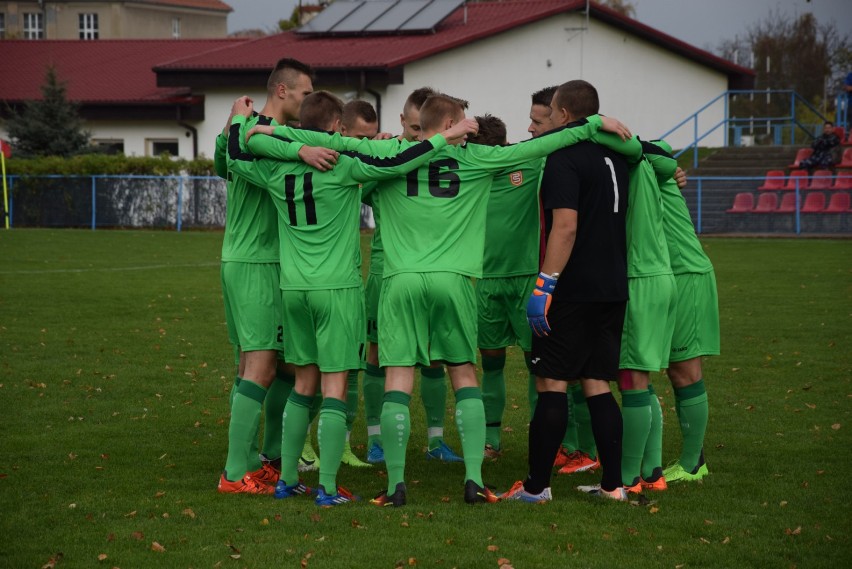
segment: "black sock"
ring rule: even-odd
[[[529,473],[524,485],[526,491],[536,495],[549,486],[554,462],[567,425],[567,393],[553,392],[539,392],[533,419],[530,424],[528,461],[529,465]]]
[[[601,465],[602,474],[601,485],[602,489],[610,491],[622,486],[621,473],[622,442],[623,434],[623,423],[620,409],[612,393],[606,393],[586,398],[591,418],[591,423]]]

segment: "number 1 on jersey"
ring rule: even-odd
[[[605,157],[604,160],[606,164],[609,168],[611,173],[611,177],[613,185],[614,199],[614,204],[613,213],[618,213],[619,199],[619,193],[617,180],[613,162],[609,157]]]

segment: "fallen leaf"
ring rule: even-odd
[[[707,519],[704,520],[705,525],[712,525],[714,521]]]
[[[164,491],[158,491],[154,496],[155,499],[161,498],[161,497],[165,496],[166,492]]]
[[[494,544],[487,546],[487,550],[493,552],[500,550],[498,549],[500,548],[496,545],[492,545]]]
[[[234,545],[229,543],[229,544],[226,545],[235,553],[241,553],[240,549],[239,549],[235,546]]]
[[[702,543],[709,544],[710,542],[710,541],[703,537],[700,537],[699,539]]]
[[[72,503],[68,505],[69,510],[70,509],[75,509],[77,505],[76,503]]]
[[[628,527],[627,530],[630,535],[638,535],[638,533],[639,533],[637,529],[632,527]]]
[[[63,552],[59,552],[50,557],[50,558],[42,567],[41,569],[55,569],[56,565],[61,561],[64,556]]]
[[[236,560],[241,558],[241,555],[239,554],[231,554],[230,557],[231,558]]]
[[[410,527],[408,522],[401,522],[400,526],[406,528]]]
[[[166,551],[164,547],[158,542],[154,541],[151,545],[151,550],[154,551],[161,553]]]
[[[141,541],[145,538],[143,532],[139,531],[135,531],[131,533],[131,538],[138,540],[136,541]]]
[[[417,564],[417,559],[413,557],[409,557],[411,558],[408,558],[408,566],[416,566]]]
[[[107,537],[107,541],[110,542],[114,541],[115,537],[114,533],[110,533]]]
[[[196,514],[194,512],[191,508],[185,508],[182,512],[182,514],[191,518],[191,519],[195,519],[196,518]]]
[[[103,553],[102,553],[98,555],[97,558],[99,561],[103,561],[107,559],[108,558],[107,554]]]
[[[784,507],[789,503],[785,500],[783,501],[781,501],[779,505],[781,506],[779,507]]]
[[[76,459],[78,455],[72,452],[68,454],[69,459],[72,460]]]
[[[269,525],[270,522],[269,522],[268,518],[263,518],[260,523],[260,524],[265,526]]]
[[[659,508],[655,506],[653,506],[649,508],[649,513],[654,514],[656,514],[659,510]]]
[[[361,523],[356,519],[352,519],[350,523],[351,523],[351,527],[356,528],[361,528],[363,527]]]
[[[509,564],[510,562],[510,560],[506,558],[500,558],[497,560],[497,564],[501,566],[504,565]]]
[[[836,424],[832,424],[831,428],[834,430],[838,430],[841,428],[841,424],[839,423],[834,423]]]
[[[558,527],[556,523],[551,523],[550,527],[551,531],[555,532],[556,531]]]
[[[805,406],[809,408],[810,409],[816,409],[816,405],[815,404],[805,403]]]
[[[312,513],[310,516],[311,521],[315,522],[319,522],[321,520],[321,516],[317,513]]]
[[[512,565],[508,564],[503,564],[499,566],[499,569],[514,569]]]
[[[730,543],[730,537],[726,536],[722,541],[721,543],[724,544],[726,544]]]
[[[449,496],[442,496],[441,498],[441,502],[444,503],[449,503],[450,501],[450,500]]]

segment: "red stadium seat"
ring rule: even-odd
[[[785,186],[783,190],[796,190],[797,186],[797,179],[798,181],[798,190],[803,190],[808,189],[808,174],[807,170],[792,170],[790,173]]]
[[[835,178],[832,187],[831,185],[831,190],[852,190],[852,172],[839,172]]]
[[[809,189],[814,190],[818,189],[822,190],[826,190],[831,188],[833,173],[829,170],[816,170],[814,173],[810,183]]]
[[[742,192],[736,194],[732,207],[727,210],[727,213],[751,213],[754,207],[754,202],[752,194],[747,192]]]
[[[850,212],[850,208],[852,204],[850,204],[850,194],[843,192],[832,194],[828,206],[824,211],[824,213],[845,213]]]
[[[801,161],[806,159],[810,157],[813,153],[813,149],[809,148],[800,148],[797,152],[796,156],[793,163],[787,166],[789,168],[798,168]]]
[[[852,168],[852,148],[848,148],[843,151],[841,162],[834,167],[841,168]]]
[[[763,193],[759,195],[757,204],[752,213],[773,213],[777,210],[778,204],[778,198],[776,193]],[[794,196],[795,198],[795,194],[788,194]]]
[[[779,207],[776,211],[776,213],[794,213],[796,210],[796,193],[786,193],[782,195],[781,202]]]
[[[757,188],[759,191],[770,190],[778,190],[783,189],[785,181],[785,174],[783,170],[771,170],[766,173],[764,184]]]
[[[841,141],[841,144],[845,139],[846,134],[845,132],[845,128],[842,126],[835,126],[834,129],[835,133],[840,141]]]
[[[822,192],[813,192],[806,195],[801,211],[803,213],[820,213],[824,211],[826,206],[825,194]]]

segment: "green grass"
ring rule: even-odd
[[[41,567],[61,553],[57,568],[86,567],[387,567],[496,568],[503,557],[514,567],[841,567],[852,558],[849,534],[852,367],[850,353],[852,302],[851,241],[706,239],[705,245],[716,266],[721,306],[723,354],[704,363],[712,413],[705,454],[712,474],[702,483],[670,488],[647,507],[602,502],[579,495],[572,486],[595,481],[595,475],[553,478],[554,502],[543,506],[510,503],[471,507],[462,503],[462,466],[426,463],[420,451],[425,442],[421,407],[416,396],[412,407],[414,424],[408,458],[409,505],[402,509],[375,509],[364,502],[329,510],[316,508],[310,500],[218,495],[214,489],[227,452],[227,396],[234,370],[223,320],[218,273],[219,233],[14,230],[0,236],[0,567]],[[517,350],[510,352],[504,459],[484,465],[485,480],[502,490],[524,475],[527,421],[525,372]],[[341,468],[339,481],[367,498],[383,488],[382,470]],[[667,380],[654,377],[666,411],[665,459],[675,458],[680,441]],[[352,441],[362,446],[366,437],[363,419],[358,419]],[[459,448],[454,426],[447,427],[450,444]],[[165,552],[152,551],[153,541],[163,545]]]

